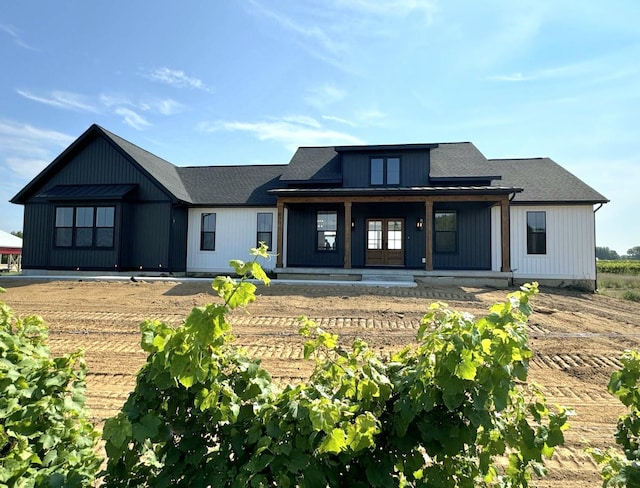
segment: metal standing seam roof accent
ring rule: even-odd
[[[137,187],[137,184],[109,184],[105,185],[57,185],[49,189],[36,194],[37,198],[53,200],[100,199],[120,199]]]
[[[431,193],[446,194],[476,194],[481,193],[506,194],[523,192],[522,188],[502,186],[422,186],[418,187],[377,187],[347,188],[278,188],[269,191],[277,195],[298,194],[325,194],[329,195],[334,194],[379,194],[383,193],[388,194],[427,194]]]

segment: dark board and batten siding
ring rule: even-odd
[[[25,205],[25,235],[29,234],[23,254],[23,267],[27,269],[108,270],[122,271],[135,270],[172,271],[181,272],[186,270],[186,230],[187,210],[177,205],[171,195],[150,178],[110,143],[102,137],[96,137],[78,149],[71,159],[60,166],[35,193],[37,195],[58,185],[108,185],[125,184],[134,185],[135,189],[120,200],[106,200],[50,201],[32,197]],[[59,248],[54,246],[55,207],[60,206],[80,206],[111,205],[116,207],[114,246],[108,249],[84,248]]]
[[[370,160],[374,157],[400,157],[400,186],[425,186],[429,184],[429,151],[423,151],[399,152],[381,153],[377,152],[365,153],[346,153],[342,154],[343,186],[347,188],[362,188],[371,186],[370,175]]]
[[[342,205],[313,205],[297,205],[289,207],[287,254],[287,265],[293,267],[342,267],[344,262],[344,211]],[[351,232],[351,260],[353,268],[366,268],[365,258],[366,240],[366,223],[368,218],[379,218],[388,219],[399,218],[404,220],[404,233],[403,237],[404,255],[403,267],[413,269],[424,269],[425,245],[425,232],[417,228],[416,223],[420,218],[424,218],[424,206],[420,204],[393,203],[389,204],[356,204],[352,206],[353,229],[348,226],[347,231]],[[438,208],[444,210],[456,210],[458,220],[456,253],[434,253],[433,258],[434,268],[442,270],[451,269],[491,270],[491,229],[490,208],[483,204],[439,204]],[[316,211],[336,210],[338,214],[338,229],[337,248],[335,252],[318,251],[316,239]]]
[[[491,221],[490,208],[486,206],[477,206],[473,204],[438,204],[435,210],[456,210],[458,223],[457,236],[457,248],[455,253],[433,253],[433,265],[435,270],[456,270],[460,269],[477,270],[491,270]]]
[[[50,189],[57,185],[85,185],[98,184],[102,185],[115,184],[137,184],[137,199],[143,201],[159,200],[164,201],[169,199],[168,195],[152,180],[147,177],[113,146],[103,138],[97,138],[91,141],[74,156],[72,160],[67,163],[48,179],[46,184],[39,191]]]
[[[287,265],[294,267],[342,267],[344,263],[344,206],[331,204],[319,206],[315,205],[297,205],[289,208],[288,215]],[[336,251],[317,251],[317,211],[333,211],[335,210],[338,214]]]
[[[404,220],[404,234],[403,238],[404,258],[404,267],[418,269],[425,266],[422,262],[425,252],[424,231],[416,230],[416,223],[419,218],[424,218],[424,205],[417,203],[396,203],[374,204],[369,203],[365,204],[353,204],[352,209],[352,216],[355,224],[352,233],[352,267],[365,267],[366,232],[367,218],[379,218],[388,219],[399,218]]]

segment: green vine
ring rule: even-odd
[[[531,354],[524,325],[531,312],[529,300],[538,291],[535,283],[509,295],[506,302],[494,305],[487,316],[477,320],[466,314],[451,311],[441,304],[433,305],[421,322],[416,344],[388,357],[379,357],[359,338],[348,349],[341,346],[337,336],[318,328],[313,322],[301,317],[300,334],[305,337],[304,358],[315,358],[315,369],[306,384],[279,386],[273,383],[270,374],[232,342],[231,329],[225,314],[255,300],[256,287],[249,279],[269,281],[256,259],[268,256],[266,246],[252,250],[255,259],[251,263],[231,262],[240,279],[218,278],[212,284],[222,302],[195,308],[180,327],[174,328],[155,320],[142,323],[142,347],[150,354],[122,411],[104,425],[108,461],[104,479],[108,486],[316,487],[469,486],[527,486],[533,475],[544,475],[544,462],[562,442],[568,413],[560,408],[550,412],[541,393],[525,383]],[[495,461],[505,459],[501,468]]]
[[[9,307],[0,302],[0,487],[79,487],[92,486],[102,461],[96,453],[96,445],[99,435],[88,421],[85,406],[85,377],[87,368],[81,351],[52,359],[46,341],[48,332],[40,317],[34,316],[16,318]]]

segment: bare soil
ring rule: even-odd
[[[535,312],[529,322],[530,342],[535,354],[530,366],[530,380],[540,384],[550,402],[575,409],[564,447],[560,448],[549,463],[549,476],[538,482],[538,486],[584,487],[601,485],[596,466],[584,452],[585,447],[606,447],[615,445],[613,436],[617,418],[624,410],[623,406],[607,392],[606,386],[611,372],[620,366],[619,358],[623,350],[640,348],[640,304],[595,294],[543,288],[533,303]],[[134,386],[136,373],[146,358],[139,344],[139,323],[148,317],[178,325],[193,307],[216,300],[208,281],[189,282],[151,281],[103,282],[89,281],[37,281],[7,277],[0,282],[7,291],[0,299],[12,307],[18,315],[41,314],[50,328],[49,344],[54,355],[84,349],[90,371],[88,378],[88,403],[97,426],[117,412]],[[259,288],[260,298],[246,309],[234,311],[230,317],[238,343],[246,347],[250,354],[261,359],[274,378],[282,382],[305,381],[312,365],[302,359],[303,341],[297,334],[297,316],[306,315],[327,330],[340,334],[345,342],[358,335],[383,354],[412,343],[421,318],[431,302],[442,301],[454,309],[483,315],[492,303],[503,300],[508,290],[461,287],[436,287],[421,285],[415,288],[389,288],[369,286],[291,285],[278,284]]]

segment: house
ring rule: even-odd
[[[11,270],[19,271],[21,267],[22,239],[14,235],[1,230],[0,231],[0,271],[13,271]]]
[[[312,147],[300,147],[287,165],[178,167],[94,124],[10,201],[25,206],[23,264],[25,274],[78,271],[208,274],[229,271],[228,260],[245,257],[247,249],[264,240],[278,257],[264,266],[280,276],[307,275],[358,279],[369,272],[403,274],[425,279],[434,278],[528,281],[595,288],[595,207],[609,200],[548,158],[489,160],[470,142],[457,143]]]

